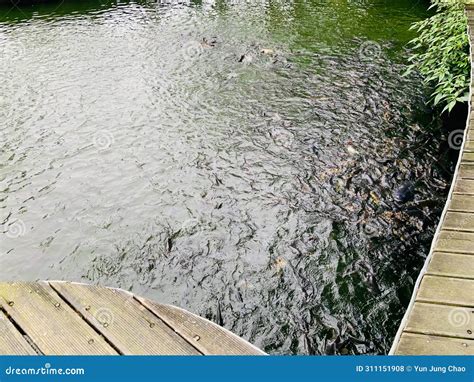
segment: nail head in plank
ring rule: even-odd
[[[124,354],[147,355],[199,355],[200,353],[167,325],[134,299],[132,294],[116,289],[105,288],[82,284],[75,284],[64,282],[50,282],[50,285],[91,324],[118,349]]]
[[[474,355],[474,341],[470,340],[446,337],[433,336],[418,334],[406,333],[404,332],[401,336],[397,347],[394,354],[401,355]]]
[[[462,306],[469,307],[474,307],[474,280],[470,280],[454,278],[425,275],[422,280],[416,299],[416,301],[423,302],[429,302],[441,304]]]
[[[417,301],[413,307],[408,318],[407,324],[404,330],[407,332],[414,332],[424,334],[462,338],[474,340],[474,313],[472,308],[422,303]]]
[[[199,350],[205,354],[224,355],[240,354],[255,355],[263,355],[263,352],[249,343],[223,328],[211,322],[184,310],[173,306],[156,303],[143,298],[139,298],[140,302],[151,310],[169,325],[173,327],[178,333],[196,346]]]
[[[97,333],[45,283],[0,283],[0,300],[3,307],[12,318],[22,329],[39,349],[46,355],[62,355],[73,354],[80,355],[95,354],[99,355],[116,353],[105,341],[101,336]]]

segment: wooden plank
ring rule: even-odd
[[[472,328],[474,321],[474,311],[470,308],[466,308],[417,302],[411,310],[405,330],[407,332],[432,335],[453,337],[474,340],[474,335]]]
[[[139,297],[140,302],[151,310],[159,317],[169,325],[173,327],[179,334],[191,342],[204,354],[229,355],[236,354],[259,355],[265,354],[262,351],[225,329],[211,322],[184,310],[176,307],[156,303]]]
[[[473,212],[474,214],[474,195],[463,195],[455,194],[449,203],[449,210],[452,211]]]
[[[425,275],[422,280],[418,293],[416,297],[416,301],[421,302],[429,302],[450,305],[454,305],[468,307],[474,307],[474,280],[461,279],[457,278],[441,277],[429,275]]]
[[[459,178],[461,179],[456,179],[455,187],[454,188],[454,192],[460,194],[465,194],[474,195],[474,180],[469,179],[465,179]]]
[[[467,140],[464,146],[463,151],[466,152],[474,152],[474,141]]]
[[[459,176],[460,178],[469,179],[474,179],[474,163],[470,164],[461,164],[459,172]]]
[[[453,254],[449,253],[435,252],[433,255],[428,267],[427,273],[433,275],[474,279],[474,256],[461,254]]]
[[[23,336],[15,327],[4,313],[0,310],[0,337],[1,335],[0,344],[0,355],[35,355],[36,353],[33,349],[28,343]]]
[[[445,337],[432,336],[408,333],[403,333],[396,349],[395,354],[400,355],[474,355],[474,341],[470,340]]]
[[[97,354],[117,354],[111,346],[97,333],[50,288],[46,283],[0,283],[0,303],[3,308],[22,329],[39,349],[46,355],[63,355],[74,354],[78,355]]]
[[[461,163],[461,165],[459,168],[459,177],[465,179],[474,179],[474,163],[467,164],[465,163]]]
[[[436,243],[434,251],[436,251],[474,254],[474,233],[468,233],[452,231],[448,231],[442,230]]]
[[[474,119],[473,121],[474,116],[472,113],[469,115],[468,124],[467,140],[471,140],[468,138],[472,137],[472,127],[474,124]],[[470,38],[474,38],[474,30],[469,34],[473,37]],[[474,74],[474,68],[472,68],[471,71],[471,75]],[[473,98],[471,96],[471,102],[473,102]],[[474,54],[473,52],[472,58],[474,58]]]
[[[467,140],[469,141],[474,140],[474,123],[471,119],[470,122],[470,126],[467,135]]]
[[[469,141],[473,141],[474,139],[474,129],[471,128],[468,132],[467,136],[467,140]]]
[[[445,219],[443,223],[443,229],[470,232],[474,232],[474,213],[466,212],[458,212],[448,211],[446,215]]]
[[[474,153],[470,152],[464,152],[462,156],[462,163],[470,163],[474,162]],[[470,137],[469,139],[471,139]]]
[[[93,326],[113,344],[122,354],[148,355],[200,355],[198,351],[142,305],[134,299],[132,295],[119,290],[80,284],[74,284],[63,282],[51,282],[50,285],[66,300]]]

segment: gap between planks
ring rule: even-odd
[[[143,304],[131,293],[117,289],[97,287],[89,285],[60,282],[49,282],[50,286],[72,306],[75,310],[86,322],[107,339],[120,354],[162,354],[203,355],[197,348],[178,333],[160,317]],[[94,297],[97,293],[100,302],[99,307],[95,306],[96,312],[111,303],[107,311],[114,316],[120,316],[122,322],[116,322],[118,328],[106,327],[102,324],[97,322],[92,310],[97,302]],[[139,339],[135,330],[129,331],[131,325],[141,323],[149,330],[143,337]],[[85,301],[81,299],[81,291],[85,298],[89,297],[88,303],[90,311],[80,309]],[[121,310],[122,314],[113,310]]]

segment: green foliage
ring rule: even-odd
[[[408,72],[417,69],[424,77],[426,82],[434,88],[431,100],[433,105],[443,107],[443,111],[450,111],[459,102],[466,102],[469,98],[470,74],[469,39],[467,33],[467,19],[465,15],[464,8],[460,1],[452,0],[432,0],[432,6],[435,10],[435,14],[427,19],[416,23],[411,27],[420,34],[410,42],[416,52],[410,57],[411,64]]]

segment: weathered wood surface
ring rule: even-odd
[[[469,354],[473,354],[472,352],[474,348],[474,341],[465,339],[460,339],[442,336],[421,335],[407,332],[403,332],[403,333],[398,344],[396,354],[403,355],[446,355]]]
[[[465,254],[474,254],[474,233],[471,233],[452,231],[442,229],[437,240],[435,244],[435,251],[444,252],[449,252]]]
[[[46,284],[15,283],[7,284],[1,283],[0,288],[0,308],[10,316],[12,322],[22,329],[43,354],[59,355],[64,354],[77,354],[81,355],[92,354],[116,354],[113,348],[94,330],[89,326],[84,324],[82,318]]]
[[[474,340],[474,335],[469,333],[471,331],[470,320],[472,313],[471,309],[467,308],[460,308],[454,309],[451,306],[416,302],[411,312],[411,318],[405,328],[405,332],[417,333],[421,333],[429,335],[462,338],[468,338]]]
[[[51,282],[25,283],[0,283],[0,354],[93,355],[142,354],[158,355],[247,354],[257,355],[264,353],[246,341],[213,323],[179,308],[156,303],[121,290],[66,282]]]
[[[0,310],[0,331],[1,335],[0,346],[0,354],[23,355],[30,355],[35,354],[35,352],[22,335],[14,326],[9,320],[7,316]]]
[[[451,253],[434,252],[431,260],[429,269],[427,271],[427,275],[443,276],[455,278],[472,278],[474,274],[474,256],[469,256]]]
[[[393,345],[391,353],[404,355],[421,354],[439,355],[448,354],[474,355],[474,183],[474,114],[471,112],[468,122],[465,142],[463,144],[457,171],[454,178],[446,210],[440,222],[439,233],[435,238],[431,252],[421,273],[419,282]],[[474,40],[474,6],[466,6],[471,46]],[[471,77],[471,94],[474,81]],[[473,98],[471,100],[471,111],[474,106]],[[471,67],[474,62],[474,57],[471,57]]]
[[[466,195],[454,195],[449,206],[449,211],[462,212],[469,212],[474,213],[474,197]],[[463,167],[461,165],[461,173],[459,174],[462,174]],[[473,170],[473,177],[474,175],[474,166],[472,166]]]
[[[113,344],[121,354],[171,354],[175,355],[194,354],[199,354],[196,349],[175,333],[171,328],[149,311],[131,295],[118,290],[107,289],[94,286],[55,282],[50,285],[78,312],[83,316],[85,320]]]
[[[443,277],[433,276],[428,274],[424,276],[418,291],[417,301],[429,302],[433,303],[458,306],[467,307],[474,307],[474,280],[470,279]]]
[[[246,354],[249,350],[247,344],[242,342],[240,338],[227,332],[221,327],[207,320],[205,320],[182,309],[167,305],[159,304],[143,299],[139,298],[140,302],[148,308],[170,326],[180,335],[195,346],[201,352],[206,355],[214,354],[216,353],[225,355],[240,354]]]

